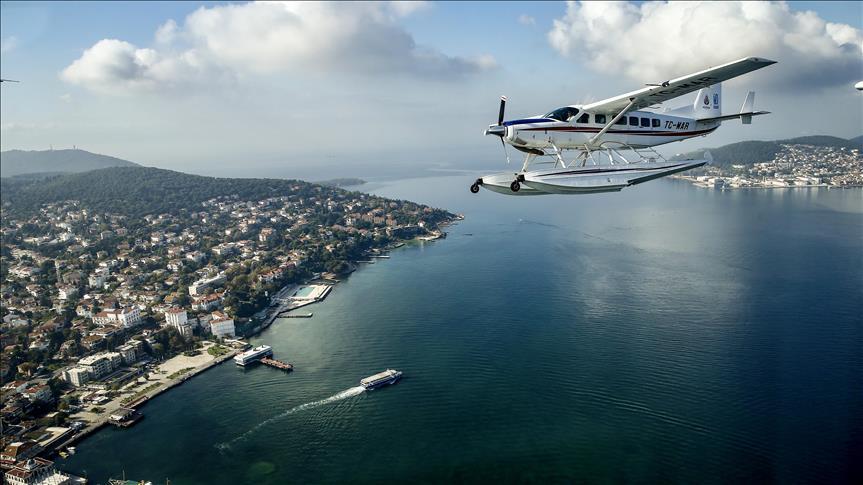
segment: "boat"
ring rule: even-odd
[[[234,359],[235,364],[239,366],[244,366],[256,362],[265,357],[271,357],[273,354],[272,348],[267,345],[261,345],[235,356]]]
[[[370,390],[395,383],[402,377],[402,372],[396,370],[388,369],[385,371],[365,378],[360,381],[361,386],[365,388],[365,390]]]

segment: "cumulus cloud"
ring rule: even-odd
[[[418,45],[397,20],[425,5],[406,2],[373,3],[349,2],[336,4],[312,2],[256,2],[200,8],[187,16],[182,27],[171,19],[157,29],[153,48],[140,48],[122,40],[104,39],[95,44],[61,73],[62,78],[71,83],[105,91],[172,86],[218,77],[236,78],[252,73],[293,72],[317,71],[326,73],[397,74],[442,78],[460,77],[496,67],[494,59],[488,56],[469,58],[446,55],[432,48]]]
[[[575,59],[585,59],[590,67],[604,73],[625,75],[640,82],[655,82],[747,56],[765,57],[780,61],[780,65],[766,73],[772,85],[782,87],[825,87],[846,83],[863,75],[863,33],[850,25],[827,22],[811,11],[794,12],[784,3],[748,2],[648,2],[638,5],[626,2],[569,2],[565,16],[556,20],[548,36],[549,43],[564,56]]]
[[[523,14],[518,17],[518,22],[523,25],[532,26],[536,25],[536,20],[535,18],[531,16],[526,14]]]

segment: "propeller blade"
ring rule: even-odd
[[[510,163],[510,158],[508,154],[508,150],[506,148],[506,144],[503,139],[503,137],[501,137],[501,142],[503,149],[505,153],[507,164],[508,166]]]
[[[501,96],[500,98],[501,100],[499,110],[498,123],[496,124],[501,125],[503,124],[505,109],[506,100],[507,100],[506,96]]]

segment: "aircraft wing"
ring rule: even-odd
[[[731,79],[770,65],[777,62],[768,59],[753,57],[748,57],[668,81],[659,86],[653,86],[647,87],[608,99],[584,105],[582,109],[589,112],[616,115],[634,101],[630,110],[636,110],[667,101],[717,83]]]

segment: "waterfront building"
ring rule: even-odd
[[[69,475],[56,470],[52,461],[40,457],[36,457],[16,464],[6,472],[4,479],[4,485],[69,485],[77,483],[86,483],[85,480],[75,477]]]
[[[92,379],[98,379],[103,376],[109,374],[121,366],[123,359],[120,353],[114,352],[105,352],[85,357],[79,360],[79,366],[88,370]]]
[[[6,468],[10,468],[18,462],[26,461],[35,456],[42,451],[42,447],[36,441],[30,440],[14,442],[6,446],[0,454],[0,464]]]
[[[212,317],[209,323],[210,329],[213,336],[219,338],[231,338],[235,337],[235,327],[234,320],[221,312],[213,312]]]

